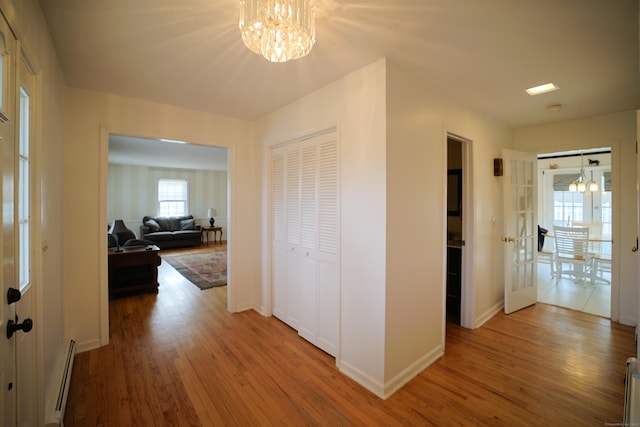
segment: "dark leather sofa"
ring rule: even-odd
[[[187,216],[173,217],[155,217],[144,216],[142,222],[140,229],[140,239],[150,241],[162,249],[193,246],[197,246],[201,245],[202,233],[201,225],[196,225],[192,215]]]

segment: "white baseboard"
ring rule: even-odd
[[[377,381],[373,378],[343,360],[341,360],[339,364],[339,370],[343,373],[380,398],[385,400],[384,391],[384,384]]]
[[[96,349],[101,347],[101,340],[98,338],[94,339],[93,339],[77,343],[76,346],[76,353],[80,353],[91,350]]]
[[[76,349],[76,341],[70,340],[67,347],[62,350],[57,361],[58,369],[57,381],[53,382],[48,392],[47,401],[46,427],[62,427],[64,424],[64,417],[71,379]]]
[[[503,310],[504,306],[504,301],[500,301],[502,302],[497,303],[489,309],[483,313],[475,320],[474,325],[474,329],[480,327],[498,313]]]
[[[428,353],[424,355],[419,359],[399,373],[390,380],[385,383],[384,399],[389,397],[418,375],[428,367],[444,355],[444,346],[440,345]]]
[[[427,354],[426,354],[406,368],[389,381],[383,384],[341,359],[337,364],[339,370],[346,375],[383,400],[388,398],[432,364],[444,355],[444,346],[440,345]]]

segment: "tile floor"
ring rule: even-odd
[[[611,285],[598,281],[594,285],[588,280],[582,283],[573,281],[572,279],[564,277],[557,281],[555,278],[551,278],[548,264],[538,263],[538,301],[544,303],[563,307],[596,315],[601,316],[606,318],[610,318],[611,295]],[[603,276],[610,280],[610,273]]]

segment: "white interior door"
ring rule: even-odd
[[[536,215],[537,187],[536,154],[504,150],[503,155],[504,176],[503,181],[504,207],[504,234],[502,238],[505,245],[505,312],[508,314],[536,303],[537,299],[537,220]]]

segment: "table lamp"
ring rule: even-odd
[[[210,226],[213,227],[215,222],[214,216],[216,215],[216,210],[213,208],[209,208],[207,212],[207,216],[209,219]]]

